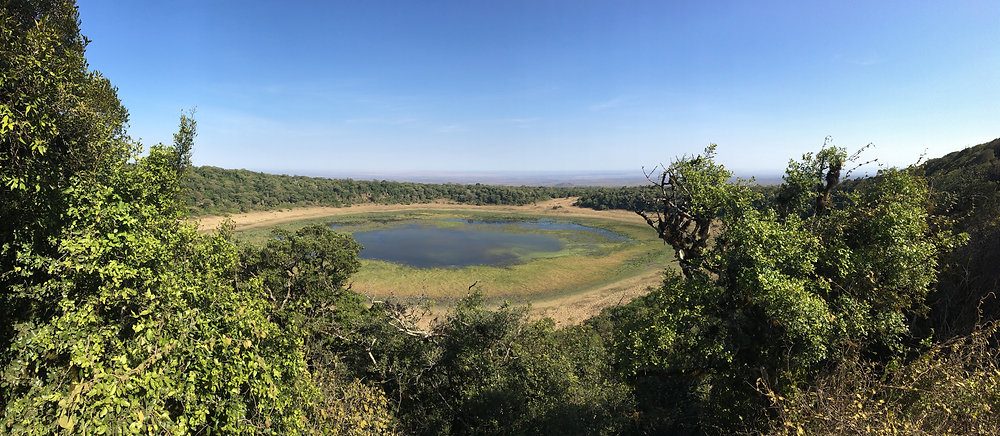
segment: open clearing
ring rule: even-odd
[[[645,293],[660,282],[663,269],[673,264],[672,257],[641,217],[627,211],[599,211],[575,207],[572,198],[551,200],[523,206],[480,206],[445,203],[402,205],[363,205],[338,208],[328,207],[310,207],[286,210],[238,214],[226,217],[204,217],[199,219],[199,229],[209,231],[230,219],[239,239],[254,243],[262,242],[273,228],[293,229],[316,223],[360,225],[406,220],[475,219],[541,219],[565,221],[607,229],[629,237],[628,241],[603,245],[595,252],[570,247],[559,253],[504,267],[482,265],[459,268],[414,268],[399,264],[372,260],[363,260],[361,269],[352,279],[353,289],[375,298],[390,298],[430,306],[433,316],[440,316],[456,300],[467,294],[470,286],[475,283],[492,303],[508,301],[519,304],[530,304],[532,317],[551,317],[560,325],[579,323],[607,307],[627,302]]]

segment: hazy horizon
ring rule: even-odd
[[[612,187],[646,185],[650,182],[643,176],[643,170],[585,171],[442,171],[359,171],[347,170],[341,171],[280,169],[270,168],[237,168],[219,167],[229,169],[246,170],[271,174],[339,179],[370,180],[380,180],[422,183],[437,183],[484,184],[518,186],[570,186],[581,187],[585,186]],[[755,173],[735,172],[733,177],[743,179],[753,178],[756,183],[768,185],[781,183],[782,172],[764,173]]]

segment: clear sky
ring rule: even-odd
[[[739,172],[762,173],[781,171],[790,157],[818,148],[827,135],[851,150],[873,141],[872,156],[894,165],[913,163],[926,150],[931,157],[1000,137],[1000,1],[587,1],[583,0],[329,1],[131,1],[79,0],[83,31],[93,41],[88,50],[89,63],[112,80],[131,115],[131,134],[146,143],[169,142],[182,108],[198,107],[199,135],[194,162],[225,167],[310,173],[515,170],[534,171],[632,170],[718,143],[720,159]]]

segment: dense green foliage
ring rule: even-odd
[[[16,305],[31,307],[30,317],[15,325],[15,333],[5,361],[2,384],[6,401],[3,420],[8,431],[31,433],[57,425],[69,430],[79,424],[81,432],[113,432],[128,428],[185,433],[204,427],[233,432],[269,430],[283,432],[301,428],[304,410],[293,398],[309,390],[308,375],[303,364],[300,340],[268,319],[269,308],[256,289],[238,290],[231,279],[238,258],[233,246],[219,237],[200,237],[191,226],[181,224],[176,207],[171,208],[173,169],[168,165],[173,153],[155,147],[149,156],[118,172],[105,184],[92,183],[67,188],[70,224],[51,239],[56,244],[56,256],[42,255],[20,247],[7,299]]]
[[[650,186],[629,186],[617,188],[592,188],[578,194],[579,198],[575,202],[576,206],[599,210],[609,210],[614,209],[632,211],[654,211],[657,201],[657,190]],[[748,188],[761,194],[756,200],[761,204],[773,202],[778,186],[768,185],[750,184]]]
[[[369,203],[388,204],[402,204],[425,203],[441,200],[478,205],[522,205],[549,199],[576,196],[593,188],[523,187],[490,185],[436,184],[384,181],[369,181],[298,176],[276,175],[244,170],[231,170],[212,167],[194,167],[186,183],[189,208],[194,215],[241,212],[297,206],[344,206]]]
[[[666,274],[661,286],[629,304],[609,309],[581,325],[557,329],[551,320],[531,320],[525,307],[485,307],[483,296],[474,290],[445,317],[421,324],[420,309],[367,298],[350,290],[350,277],[359,269],[357,242],[322,225],[275,232],[260,246],[236,246],[228,229],[200,235],[188,221],[188,195],[196,195],[195,210],[221,212],[292,205],[449,200],[479,204],[518,204],[584,191],[313,179],[189,167],[197,124],[184,114],[173,146],[153,145],[146,154],[124,134],[127,115],[107,80],[88,70],[73,1],[25,0],[0,2],[0,365],[0,432],[7,434],[231,434],[699,434],[764,433],[999,434],[1000,393],[996,325],[982,320],[997,313],[983,298],[996,289],[997,173],[998,140],[929,162],[920,168],[892,169],[845,189],[841,172],[851,160],[842,148],[828,147],[790,163],[783,185],[765,194],[740,181],[714,160],[715,146],[665,167],[651,187],[603,191],[584,200],[593,207],[627,207],[639,213],[675,254],[683,271]]]
[[[0,176],[3,180],[0,243],[0,322],[0,432],[7,434],[45,434],[63,431],[89,434],[124,433],[289,433],[333,430],[315,424],[315,411],[327,403],[323,381],[309,372],[304,344],[308,331],[294,323],[282,323],[278,316],[288,313],[267,298],[265,279],[240,279],[240,252],[223,234],[199,235],[192,224],[185,224],[183,205],[178,202],[184,151],[155,145],[145,157],[136,153],[141,147],[124,136],[126,114],[108,81],[86,69],[75,4],[68,1],[3,2],[0,18],[3,41],[0,68],[3,121]],[[378,393],[366,397],[346,383],[342,397],[379,399]],[[194,124],[182,122],[182,134],[194,138]]]
[[[458,304],[453,313],[426,332],[404,327],[405,319],[394,306],[379,305],[374,307],[389,320],[360,330],[354,344],[344,350],[345,355],[354,357],[347,361],[357,376],[377,381],[391,398],[398,398],[399,417],[407,434],[616,434],[631,426],[627,412],[633,410],[627,386],[614,380],[605,341],[591,329],[584,326],[555,330],[550,320],[529,321],[523,308],[502,307],[495,310],[486,310],[480,293],[474,293]]]
[[[909,337],[907,319],[919,314],[936,275],[938,253],[955,241],[945,233],[928,228],[926,184],[910,170],[884,172],[863,190],[848,193],[834,190],[842,164],[829,165],[829,161],[846,159],[842,150],[831,148],[792,163],[776,209],[754,207],[756,193],[740,184],[718,183],[732,176],[720,166],[712,164],[712,148],[703,155],[680,160],[665,169],[665,180],[678,195],[664,200],[657,223],[662,238],[677,249],[686,276],[668,276],[662,288],[641,299],[642,316],[631,317],[621,338],[625,360],[642,382],[681,386],[675,397],[690,408],[667,423],[669,429],[744,426],[758,429],[766,419],[766,399],[758,393],[758,383],[787,393],[809,383],[818,370],[851,355],[861,355],[884,363],[900,357]],[[708,214],[717,230],[710,243],[697,244],[703,232],[689,222],[701,222]],[[836,202],[823,197],[828,194],[845,196]]]
[[[359,268],[358,254],[361,247],[348,236],[334,232],[324,225],[304,227],[293,233],[276,229],[264,247],[243,247],[239,275],[251,287],[261,285],[271,306],[271,319],[284,331],[299,332],[304,341],[305,360],[321,392],[321,401],[311,415],[313,428],[363,434],[390,432],[395,422],[388,408],[388,401],[380,390],[359,382],[343,371],[340,351],[346,339],[362,326],[381,321],[374,312],[368,310],[363,297],[346,288],[348,278]]]
[[[948,256],[942,284],[932,298],[932,312],[929,326],[942,339],[958,334],[968,334],[980,321],[1000,319],[1000,301],[996,292],[1000,287],[1000,228],[1000,138],[992,141],[927,161],[923,166],[930,185],[935,191],[935,212],[954,220],[959,228],[969,233],[971,241]]]
[[[642,186],[640,187],[600,188],[583,194],[576,200],[575,205],[582,207],[598,210],[620,209],[633,211],[650,210],[652,206],[650,205],[651,199],[654,195],[648,186]]]
[[[0,272],[0,282],[6,288],[13,285],[14,265],[20,249],[36,254],[56,255],[57,246],[48,240],[71,221],[65,215],[69,199],[66,190],[82,183],[81,177],[96,179],[108,175],[129,151],[130,146],[122,140],[126,112],[118,100],[110,83],[98,74],[87,70],[83,55],[84,41],[77,31],[76,11],[71,2],[5,2],[0,12],[0,104]],[[6,302],[1,308],[4,319],[17,319],[37,309],[24,306],[19,302]],[[10,330],[1,330],[0,345],[6,346],[12,334]],[[36,283],[46,278],[39,278],[20,281]],[[6,322],[2,329],[8,329],[14,324]]]

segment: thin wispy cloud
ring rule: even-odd
[[[603,111],[621,107],[627,100],[623,97],[616,97],[611,99],[593,104],[588,107],[589,110],[594,111]]]
[[[383,117],[364,117],[362,118],[353,118],[344,120],[344,124],[355,125],[381,125],[398,126],[415,125],[418,121],[416,118],[410,117],[387,118]]]
[[[496,120],[497,123],[502,124],[509,125],[520,128],[525,128],[535,124],[542,119],[538,117],[523,117],[521,118],[505,118]]]
[[[834,56],[835,61],[857,66],[870,66],[884,63],[887,60],[878,54],[873,54],[865,56],[850,56],[839,54]]]
[[[436,131],[440,133],[453,133],[466,131],[467,129],[466,127],[460,124],[450,124],[439,127]]]

